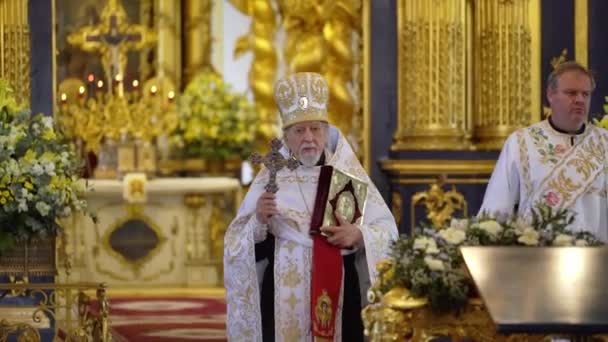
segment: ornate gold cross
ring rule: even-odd
[[[85,26],[68,36],[68,42],[72,45],[78,47],[87,52],[100,52],[102,59],[102,64],[108,78],[112,81],[118,75],[123,74],[127,61],[127,52],[131,50],[140,50],[155,43],[156,39],[154,32],[149,30],[144,25],[132,25],[128,23],[128,19],[124,9],[118,0],[110,0],[102,11],[100,24],[96,26]]]
[[[266,192],[275,193],[279,190],[276,180],[276,176],[277,172],[285,167],[293,171],[299,166],[299,162],[293,158],[285,159],[279,151],[283,144],[278,138],[275,138],[270,141],[271,151],[263,157],[257,153],[252,154],[249,159],[253,164],[262,164],[269,170],[269,180],[265,187]]]

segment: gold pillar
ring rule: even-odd
[[[194,76],[204,70],[212,70],[211,57],[212,46],[211,31],[211,20],[212,0],[184,0],[184,38],[185,42],[184,49],[184,84],[186,84],[194,78]]]
[[[158,19],[157,23],[158,29],[157,61],[158,65],[157,75],[158,79],[167,78],[173,85],[181,85],[181,15],[180,1],[166,0],[156,0],[155,7]]]
[[[149,57],[155,47],[144,47],[139,53],[139,80],[145,80],[149,79],[153,77],[155,72],[154,61]],[[156,26],[154,18],[154,0],[140,0],[140,18],[139,23],[144,26],[149,28],[154,31],[156,31]]]
[[[245,15],[251,16],[252,22],[250,32],[238,39],[234,53],[236,58],[249,51],[253,52],[253,59],[249,75],[249,83],[253,92],[260,123],[258,129],[260,133],[262,146],[266,146],[268,138],[275,137],[278,131],[277,126],[278,117],[273,95],[273,90],[277,69],[277,55],[274,40],[276,29],[276,14],[273,8],[273,0],[230,0],[231,4]]]
[[[29,105],[30,91],[30,32],[28,24],[28,0],[0,0],[0,78],[6,79],[15,91],[15,98],[19,99],[20,103]]]
[[[533,113],[532,61],[531,48],[532,34],[530,26],[530,0],[476,0],[473,4],[473,16],[474,20],[473,41],[474,53],[472,75],[474,92],[473,117],[474,138],[478,149],[500,149],[505,139],[513,130],[530,124],[534,120]]]
[[[469,140],[470,131],[466,108],[466,60],[467,44],[465,19],[466,0],[399,0],[398,8],[398,126],[394,136],[393,150],[409,150],[414,149],[433,150],[437,149],[448,150],[468,149],[470,145]]]
[[[589,28],[588,23],[588,0],[575,0],[575,16],[574,14],[575,22],[575,59],[583,65],[588,66],[588,32]]]

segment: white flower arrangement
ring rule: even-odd
[[[56,235],[61,229],[58,220],[69,216],[75,211],[83,211],[86,207],[86,202],[81,198],[84,191],[83,183],[79,182],[80,162],[71,146],[63,140],[55,130],[52,118],[41,115],[32,116],[28,111],[20,110],[12,96],[12,90],[5,81],[0,80],[0,253],[19,242]]]
[[[414,297],[427,298],[432,309],[439,311],[457,311],[465,306],[473,290],[473,286],[466,270],[459,246],[597,246],[603,244],[589,232],[572,232],[567,229],[574,222],[574,217],[568,210],[555,210],[549,206],[539,203],[533,211],[531,217],[525,218],[514,215],[503,219],[486,215],[464,219],[452,219],[448,227],[418,227],[412,236],[402,236],[393,244],[389,266],[379,268],[381,282],[377,288],[381,293],[370,293],[374,298],[396,287],[406,287]]]

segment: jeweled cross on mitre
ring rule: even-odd
[[[285,167],[293,171],[299,166],[299,162],[293,158],[286,159],[279,151],[283,144],[278,138],[275,138],[270,141],[271,151],[263,157],[258,153],[253,153],[248,160],[254,164],[262,164],[269,170],[269,180],[265,187],[266,192],[275,193],[279,190],[276,180],[276,173]]]

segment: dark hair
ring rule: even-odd
[[[594,77],[591,71],[587,68],[581,64],[575,61],[568,61],[560,64],[552,71],[548,77],[547,82],[547,88],[551,88],[553,90],[557,89],[558,81],[562,74],[572,71],[577,71],[586,75],[589,79],[591,83],[591,90],[594,90],[596,85]]]

